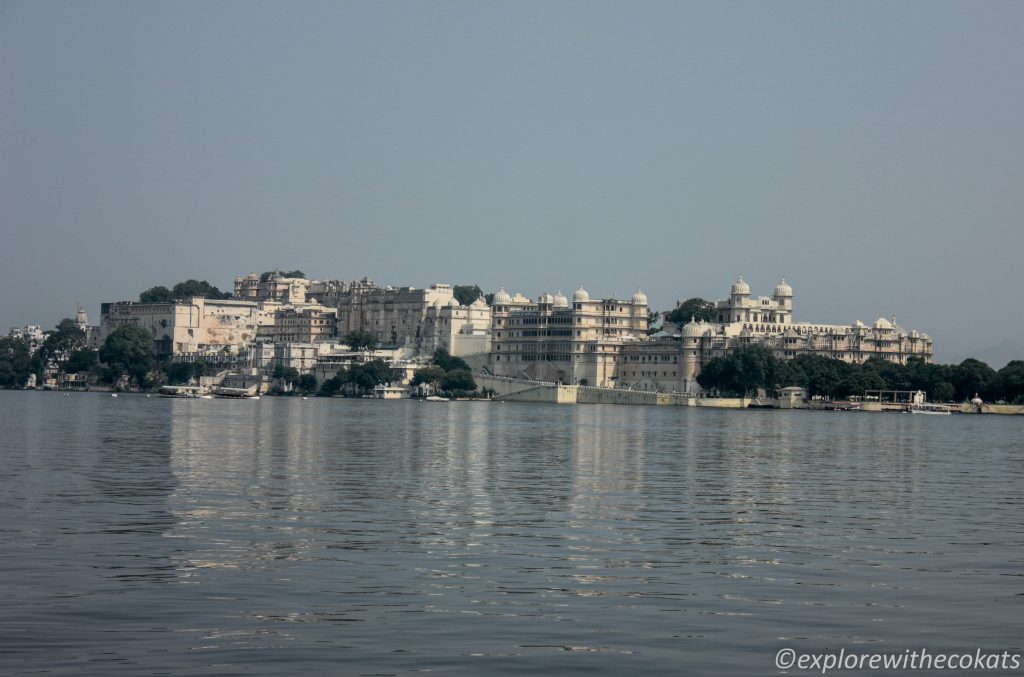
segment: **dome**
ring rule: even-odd
[[[735,283],[732,284],[731,291],[731,295],[750,295],[750,287],[743,279],[742,274]]]
[[[542,293],[538,298],[538,303],[542,304],[553,305],[554,303],[554,297],[549,293]]]
[[[493,301],[494,304],[507,304],[512,303],[512,298],[502,286],[494,296]]]
[[[476,308],[486,308],[487,304],[482,296],[478,296],[470,305]]]
[[[573,299],[574,302],[586,302],[590,300],[589,294],[582,286],[574,292]]]
[[[632,299],[632,303],[637,304],[648,305],[648,299],[646,295],[638,288],[637,292],[633,294]]]
[[[705,329],[701,324],[696,322],[692,316],[691,321],[685,324],[682,329],[682,337],[698,337],[703,336]]]
[[[893,327],[892,323],[884,317],[880,317],[874,323],[873,327],[876,329],[892,329]]]
[[[456,308],[461,307],[460,304],[457,299],[453,296],[449,301],[448,304],[449,307]]]
[[[793,297],[793,292],[792,287],[786,283],[785,278],[782,278],[775,288],[774,293],[774,297]]]
[[[556,294],[554,298],[554,303],[555,307],[562,308],[567,308],[569,304],[568,298],[563,294],[561,289],[559,289]]]

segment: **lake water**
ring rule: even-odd
[[[0,392],[0,674],[112,675],[459,674],[776,674],[774,655],[783,646],[803,651],[1020,650],[1024,637],[1024,418],[781,411],[718,411],[692,408],[266,398],[258,401],[174,400],[125,395]]]

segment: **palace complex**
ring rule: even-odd
[[[233,299],[196,298],[170,303],[103,303],[98,341],[120,326],[131,324],[151,332],[155,353],[175,360],[251,366],[265,373],[279,365],[319,374],[345,360],[343,337],[354,331],[372,333],[391,360],[422,363],[439,347],[456,356],[478,356],[474,363],[495,375],[574,385],[691,393],[700,391],[696,379],[704,363],[744,345],[764,345],[782,360],[805,354],[817,354],[857,364],[876,357],[903,364],[912,356],[931,361],[933,344],[928,335],[903,329],[893,319],[879,318],[870,326],[858,321],[845,326],[795,320],[792,287],[782,279],[769,296],[752,297],[749,285],[742,277],[732,284],[728,298],[714,302],[708,319],[676,325],[666,323],[664,330],[648,335],[651,314],[646,294],[639,290],[628,298],[594,298],[581,286],[569,295],[544,293],[534,299],[499,288],[488,305],[482,297],[461,306],[450,284],[435,284],[426,288],[379,286],[367,278],[351,282],[252,274],[235,278]]]

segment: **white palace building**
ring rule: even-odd
[[[675,332],[665,331],[647,337],[648,308],[646,295],[639,291],[629,300],[591,299],[583,288],[575,292],[572,305],[562,294],[544,295],[535,301],[500,290],[495,296],[492,311],[490,367],[494,374],[582,385],[696,393],[701,389],[696,380],[703,364],[744,345],[765,345],[780,359],[791,359],[802,354],[816,354],[857,364],[874,357],[903,364],[913,356],[932,361],[932,342],[928,335],[904,329],[891,320],[880,318],[869,326],[859,321],[847,326],[793,320],[793,289],[782,279],[770,297],[751,297],[749,284],[740,277],[731,287],[729,298],[715,302],[711,322],[687,322]]]

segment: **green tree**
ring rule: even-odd
[[[165,362],[160,369],[165,373],[167,382],[173,385],[177,385],[186,384],[193,380],[198,381],[206,372],[207,364],[201,360],[193,362]]]
[[[317,388],[317,381],[315,375],[306,373],[300,376],[297,382],[297,385],[299,389],[306,393],[314,392]]]
[[[757,388],[776,389],[784,371],[777,360],[768,348],[758,345],[742,346],[723,357],[714,358],[703,368],[698,376],[698,384],[707,389],[717,389],[720,393],[742,395],[753,393]]]
[[[127,375],[141,387],[145,387],[147,383],[147,374],[155,367],[154,345],[151,335],[144,329],[131,325],[125,325],[114,330],[107,338],[98,354],[105,367],[103,378],[108,382],[115,382],[121,375]]]
[[[355,330],[348,333],[343,340],[353,350],[364,350],[373,351],[378,345],[379,341],[376,335],[371,332],[360,330]]]
[[[475,285],[454,285],[453,290],[454,296],[460,305],[467,306],[474,302],[476,299],[484,295],[479,286]]]
[[[996,380],[997,372],[984,362],[970,357],[953,368],[950,380],[955,390],[955,398],[959,401],[966,401],[972,399],[976,393],[987,399],[993,399],[990,387]]]
[[[72,353],[85,345],[86,339],[85,332],[77,326],[74,320],[65,317],[58,324],[54,330],[49,333],[37,352],[37,362],[40,367],[44,368],[52,363],[59,368],[67,361]]]
[[[955,395],[955,390],[952,384],[947,381],[942,381],[935,384],[930,391],[931,400],[940,402],[949,401],[953,399]]]
[[[1001,399],[1015,403],[1024,403],[1024,361],[1014,359],[998,371],[990,389],[995,399]]]
[[[173,287],[172,293],[175,298],[183,300],[195,297],[202,297],[210,299],[226,299],[231,298],[231,294],[222,292],[216,287],[203,280],[190,279],[177,284]]]
[[[174,303],[175,297],[171,290],[164,286],[155,286],[140,293],[139,297],[140,303]]]
[[[734,366],[727,355],[713,358],[703,365],[697,377],[698,384],[705,390],[711,391],[716,390],[724,394],[730,394],[732,390],[732,373]]]
[[[374,387],[380,384],[386,384],[396,379],[398,375],[397,371],[389,366],[387,362],[378,359],[362,364],[353,365],[348,371],[345,381],[350,384],[357,394],[367,394],[372,391]]]
[[[20,337],[2,337],[0,341],[0,387],[23,387],[32,372],[32,362],[28,343]]]
[[[744,346],[735,353],[739,359],[740,375],[740,383],[746,392],[752,392],[759,388],[772,389],[778,387],[779,367],[779,361],[768,347],[758,345]]]
[[[140,303],[172,303],[196,297],[201,297],[211,299],[228,299],[232,297],[231,293],[223,292],[205,280],[190,279],[177,283],[171,290],[164,286],[155,286],[140,293]]]
[[[836,397],[843,397],[849,394],[852,385],[850,372],[846,363],[819,355],[800,355],[793,361],[798,363],[797,367],[805,374],[805,381],[797,385],[803,385],[811,396]]]
[[[871,358],[865,363],[865,367],[875,370],[885,383],[885,389],[892,390],[909,390],[913,389],[914,381],[914,373],[904,365],[892,362],[876,356]]]
[[[435,350],[432,359],[433,363],[438,366],[446,372],[452,371],[458,369],[471,371],[469,365],[462,358],[451,356],[447,350],[443,348],[439,348]]]
[[[303,271],[297,269],[292,271],[286,271],[276,270],[263,272],[260,277],[260,282],[267,282],[272,277],[276,275],[285,278],[305,278]]]
[[[295,367],[287,367],[279,364],[274,367],[272,372],[272,376],[274,379],[278,379],[289,385],[297,384],[301,377],[300,373]]]
[[[331,397],[338,393],[344,384],[344,380],[336,376],[329,379],[327,379],[321,384],[317,395],[323,397]]]
[[[298,370],[292,367],[288,367],[278,364],[273,367],[271,377],[277,379],[282,379],[290,382],[298,380],[299,374]]]
[[[193,378],[194,372],[194,368],[192,363],[182,362],[168,362],[163,365],[163,371],[165,372],[167,382],[172,385],[177,385],[186,384]]]
[[[67,361],[63,366],[63,371],[67,373],[77,373],[90,370],[97,364],[97,351],[91,348],[85,347],[76,350],[71,353]]]
[[[663,328],[660,325],[662,316],[661,312],[653,310],[648,310],[648,327],[647,334],[651,335],[658,332]]]
[[[471,373],[468,369],[456,369],[446,373],[445,377],[441,384],[442,390],[448,392],[456,394],[462,394],[474,391],[478,388],[474,380]]]
[[[716,319],[713,303],[699,297],[695,297],[682,302],[674,309],[665,314],[665,321],[677,324],[684,324],[693,321],[701,321],[712,322]]]
[[[416,371],[411,382],[411,386],[417,386],[423,384],[429,385],[438,389],[445,378],[446,373],[441,367],[434,365],[428,365]]]

